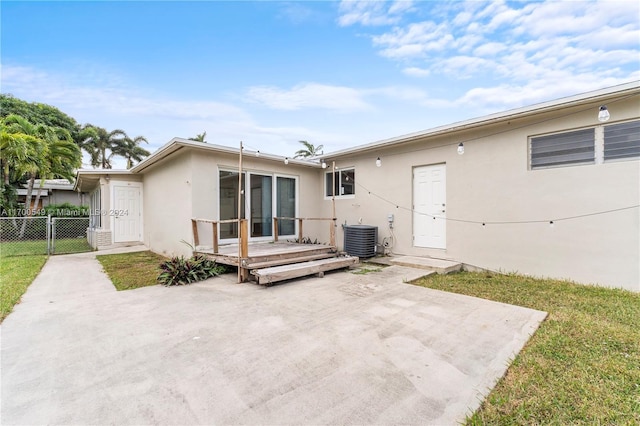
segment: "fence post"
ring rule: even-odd
[[[51,255],[51,244],[52,240],[51,235],[51,216],[50,213],[47,217],[46,225],[46,229],[47,249],[47,255]]]
[[[56,217],[52,218],[51,217],[50,245],[49,255],[50,254],[55,254],[55,250],[56,230]]]

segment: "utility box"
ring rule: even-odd
[[[377,243],[378,227],[366,225],[348,225],[343,227],[344,231],[344,249],[349,255],[361,258],[368,258],[376,256],[376,247]]]

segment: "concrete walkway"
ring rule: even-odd
[[[168,288],[157,286],[117,293],[103,272],[93,253],[51,257],[22,300],[1,326],[1,424],[30,424],[455,424],[474,411],[545,316],[543,312],[422,288],[403,283],[426,273],[422,270],[396,266],[363,275],[340,272],[266,288],[251,284],[234,284],[235,276],[220,277],[186,287]]]

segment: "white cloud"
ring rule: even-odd
[[[428,77],[431,73],[432,72],[428,69],[421,68],[417,67],[408,67],[403,69],[404,74],[416,77]]]
[[[393,2],[365,0],[342,0],[339,6],[339,15],[338,22],[340,26],[349,26],[357,24],[365,26],[375,26],[396,24],[401,21],[402,15],[413,10],[413,2],[408,0],[398,0]]]
[[[531,3],[496,2],[462,2],[440,3],[424,10],[429,11],[429,19],[396,26],[370,35],[373,47],[377,48],[379,55],[401,63],[403,74],[413,77],[429,77],[429,83],[440,81],[452,86],[452,90],[460,94],[455,100],[441,103],[459,106],[466,105],[480,106],[483,102],[496,108],[516,106],[630,81],[637,77],[640,52],[640,5],[636,2],[565,2],[547,1]],[[429,103],[437,102],[430,98]]]
[[[362,93],[355,89],[348,87],[327,85],[315,83],[307,83],[297,85],[290,89],[283,89],[271,86],[259,86],[248,88],[247,97],[251,101],[263,104],[270,108],[281,110],[297,110],[309,108],[329,109],[339,112],[349,112],[366,110],[372,107],[363,100]]]

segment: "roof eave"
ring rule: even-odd
[[[624,96],[636,92],[640,92],[640,80],[619,85],[541,103],[525,107],[518,108],[458,122],[418,132],[403,135],[329,153],[318,157],[320,160],[335,158],[378,149],[388,148],[406,143],[414,142],[419,139],[460,131],[516,119],[529,115],[542,113],[564,108],[569,104],[578,105],[600,101],[604,101],[615,96]]]

